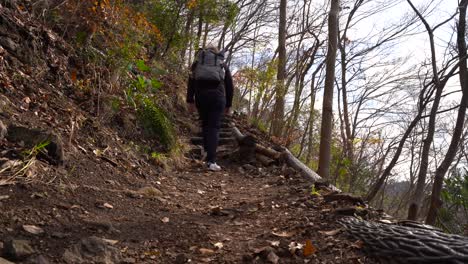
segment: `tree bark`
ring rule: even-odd
[[[431,145],[434,137],[436,117],[443,89],[445,85],[441,82],[438,75],[436,54],[433,30],[424,18],[415,7],[410,0],[407,0],[410,5],[423,23],[429,36],[430,47],[431,51],[431,60],[434,84],[436,89],[436,93],[433,102],[429,120],[428,129],[426,137],[423,141],[423,146],[421,156],[420,168],[417,180],[417,185],[412,197],[408,211],[408,220],[416,220],[424,195],[424,191],[426,184],[426,178],[429,165],[429,154]]]
[[[277,80],[275,100],[271,129],[271,134],[277,137],[281,136],[282,128],[284,121],[284,109],[286,89],[284,85],[284,81],[286,76],[286,21],[287,16],[286,12],[287,4],[287,0],[281,0],[280,5],[279,37],[278,50],[278,63]]]
[[[466,110],[468,106],[468,81],[467,56],[467,47],[465,39],[466,29],[466,9],[468,4],[468,0],[462,0],[459,5],[459,18],[457,30],[457,44],[460,61],[459,68],[459,76],[461,88],[463,94],[461,100],[457,116],[457,119],[452,139],[446,154],[443,160],[437,169],[436,172],[432,190],[430,206],[426,219],[426,223],[432,225],[436,222],[438,211],[442,204],[440,197],[444,177],[452,162],[457,152],[459,145],[465,120]]]
[[[338,36],[338,17],[340,6],[339,7],[340,0],[331,0],[331,4],[328,21],[328,33],[329,39],[327,56],[326,61],[326,72],[323,103],[322,112],[321,136],[320,145],[319,164],[318,173],[325,179],[330,179],[330,173],[331,151],[332,132],[333,110],[333,95],[335,75],[335,67]]]

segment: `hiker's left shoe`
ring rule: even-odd
[[[215,163],[208,162],[207,165],[208,163],[208,169],[211,171],[220,171],[221,169],[221,167]]]

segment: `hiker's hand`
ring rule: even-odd
[[[196,107],[194,103],[188,103],[188,108],[191,113],[197,112],[196,111]]]
[[[229,116],[231,113],[230,109],[231,111],[230,107],[226,107],[225,110],[225,115]]]

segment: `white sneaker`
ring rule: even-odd
[[[208,169],[212,171],[220,171],[221,169],[221,167],[215,163],[208,162]]]

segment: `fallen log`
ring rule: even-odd
[[[276,160],[283,160],[291,167],[297,170],[304,176],[310,179],[314,182],[323,181],[323,179],[315,172],[303,163],[298,159],[286,148],[282,148],[282,152],[280,152],[262,147],[256,144],[254,146],[254,150],[266,156],[272,155],[276,157],[277,156]],[[243,140],[245,140],[245,137],[252,137],[250,136],[246,136],[241,133],[237,127],[233,126],[232,128],[233,134],[240,146],[241,146]],[[327,187],[334,191],[342,192],[340,190],[331,184]]]
[[[262,146],[257,144],[255,147],[256,152],[257,152],[272,159],[277,160],[280,158],[281,154],[281,153],[272,149],[268,148]]]
[[[363,198],[356,196],[353,195],[349,193],[339,193],[335,192],[323,196],[323,197],[326,202],[339,201],[347,201],[352,203],[364,205],[365,204]]]
[[[271,158],[261,154],[257,154],[256,157],[256,158],[263,166],[268,167],[278,162],[276,161],[278,160],[271,159]]]
[[[218,143],[219,146],[230,144],[232,142],[234,142],[234,138],[219,138]],[[195,145],[203,145],[203,138],[201,137],[192,137],[191,139],[191,143]]]
[[[283,151],[283,155],[285,158],[287,164],[297,170],[301,172],[302,174],[311,179],[315,182],[316,181],[321,181],[322,179],[319,175],[307,166],[304,164],[292,154],[289,150],[285,148]]]
[[[354,239],[360,239],[363,243],[363,249],[370,254],[382,259],[386,263],[443,263],[464,264],[468,263],[468,237],[444,233],[434,230],[429,230],[424,227],[420,228],[402,226],[391,224],[379,223],[361,220],[354,217],[346,217],[339,220],[339,222]]]
[[[256,158],[255,151],[256,144],[256,140],[253,136],[247,135],[243,135],[235,126],[233,127],[232,128],[232,133],[237,142],[239,146],[238,154],[238,158],[240,162],[247,163],[255,162]]]

